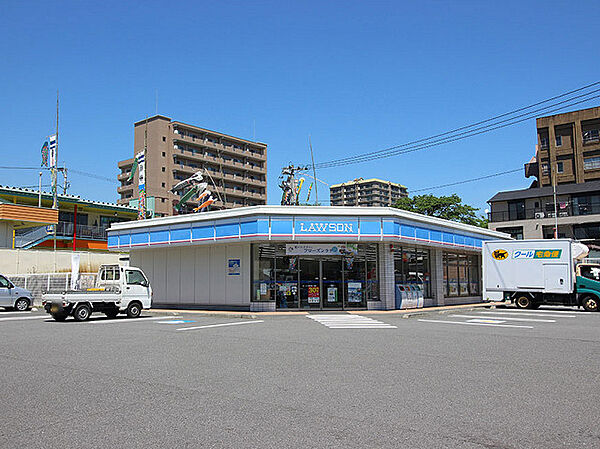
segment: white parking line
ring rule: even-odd
[[[36,316],[16,317],[12,317],[0,318],[0,321],[12,321],[29,320],[40,319],[49,318],[49,316],[47,315],[38,315],[40,316]]]
[[[250,321],[236,322],[207,325],[191,327],[178,328],[177,331],[183,331],[210,328],[227,326],[231,326],[247,324],[260,323],[264,321],[265,320],[252,320]]]
[[[587,314],[596,313],[594,312],[590,312],[575,310],[563,310],[541,309],[533,309],[535,310],[531,310],[531,312],[546,314],[550,313],[559,314],[571,314],[575,313],[579,315],[580,314]],[[524,309],[505,309],[509,312],[509,310],[520,311]]]
[[[505,315],[509,315],[540,316],[546,317],[565,318],[576,318],[576,315],[568,315],[546,314],[540,314],[536,312],[521,312],[513,311],[515,312],[503,311],[480,311],[479,314]]]
[[[511,328],[524,328],[531,329],[534,327],[532,326],[521,325],[501,324],[482,323],[474,322],[451,321],[445,320],[436,320],[420,319],[417,321],[434,323],[451,324],[471,325],[482,326],[504,327]]]
[[[110,319],[104,319],[90,320],[89,323],[92,324],[103,324],[126,323],[135,323],[149,321],[159,320],[163,320],[166,318],[163,316],[161,317],[141,317],[133,319],[126,318]],[[182,318],[180,317],[169,317],[172,318]]]
[[[0,316],[12,314],[29,314],[33,311],[2,311],[1,313],[0,311]]]
[[[501,320],[505,320],[525,322],[537,322],[550,323],[554,323],[557,321],[555,320],[536,319],[530,318],[524,318],[508,317],[504,316],[498,317],[491,316],[488,318],[497,318]],[[450,315],[450,317],[457,318],[461,317],[462,318],[481,318],[481,316],[471,315]]]

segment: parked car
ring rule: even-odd
[[[30,309],[33,304],[33,297],[31,292],[23,288],[17,287],[8,279],[0,274],[0,307],[4,307],[5,310],[12,310],[25,311]]]

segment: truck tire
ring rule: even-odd
[[[73,315],[75,320],[78,321],[84,321],[88,320],[91,314],[91,309],[89,305],[85,304],[79,304],[75,309]]]
[[[30,305],[29,300],[26,298],[18,298],[15,302],[14,308],[18,311],[25,311],[29,309]]]
[[[140,316],[142,311],[142,307],[140,303],[136,302],[132,302],[127,308],[127,316],[130,318],[136,318]]]
[[[517,308],[526,309],[534,308],[532,306],[533,302],[531,297],[527,295],[523,294],[518,294],[514,301],[514,303]]]
[[[599,309],[599,305],[598,298],[592,295],[589,295],[584,297],[581,302],[582,307],[588,312],[597,312]]]
[[[59,322],[63,322],[66,320],[67,316],[67,314],[63,313],[54,313],[56,314],[51,314],[52,318],[56,321]]]

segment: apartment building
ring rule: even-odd
[[[266,173],[267,167],[267,144],[250,141],[177,121],[161,115],[157,115],[134,123],[134,155],[143,150],[145,139],[147,143],[146,158],[146,196],[154,207],[153,216],[169,216],[174,214],[174,206],[179,202],[180,196],[169,191],[173,186],[201,170],[215,200],[212,209],[227,209],[244,206],[265,205],[267,197]],[[120,195],[119,204],[136,204],[139,190],[136,175],[132,181],[128,181],[134,161],[134,157],[118,162],[120,185],[117,190]],[[189,210],[198,205],[197,201],[193,198],[185,204]]]
[[[529,163],[525,164],[525,177],[535,177],[530,188],[526,189],[499,192],[490,199],[489,229],[510,233],[514,238],[521,239],[541,238],[549,239],[555,236],[555,223],[558,222],[557,236],[583,240],[597,255],[600,245],[600,107],[586,109],[536,119],[537,131],[536,154]],[[555,203],[553,187],[556,183],[557,199]]]
[[[376,207],[388,207],[393,205],[399,198],[408,196],[407,188],[399,184],[374,178],[370,179],[357,178],[343,183],[330,186],[330,202],[331,206],[353,206]]]
[[[539,118],[536,120],[537,128],[537,141],[536,154],[529,163],[525,165],[525,176],[536,178],[538,187],[552,185],[554,175],[557,184],[580,183],[596,180],[600,180],[600,107],[586,109]]]

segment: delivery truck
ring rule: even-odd
[[[600,265],[581,262],[589,252],[586,246],[570,239],[554,239],[552,240],[512,240],[484,241],[482,250],[483,288],[484,299],[488,301],[511,301],[519,308],[536,308],[543,304],[553,304],[582,307],[587,311],[598,311],[600,304]]]

